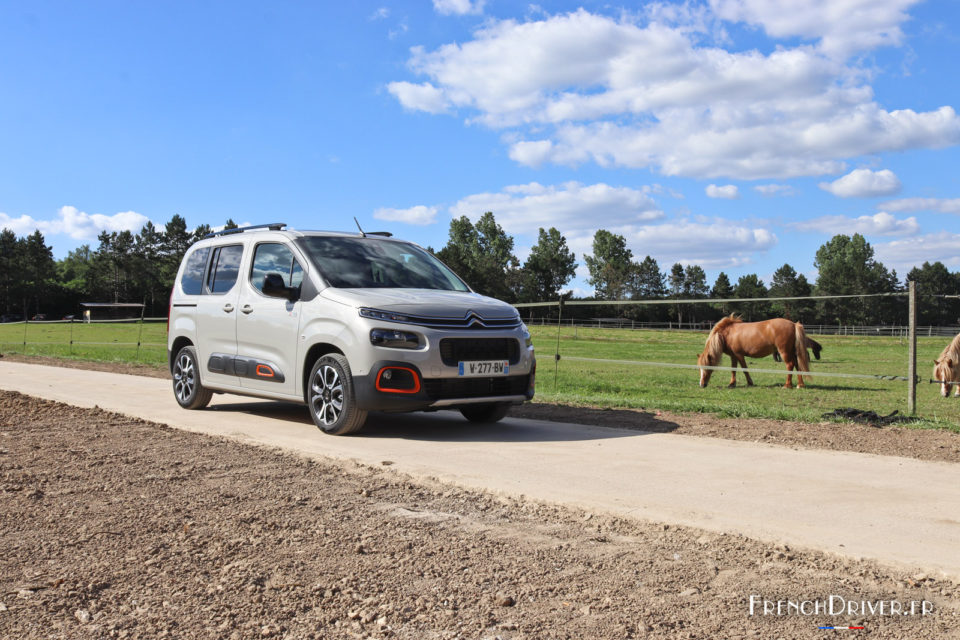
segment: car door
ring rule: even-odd
[[[300,315],[302,305],[301,301],[267,296],[263,292],[264,278],[269,273],[280,274],[286,287],[298,289],[304,277],[304,269],[293,249],[285,243],[265,241],[254,245],[249,269],[240,290],[239,313],[237,320],[238,363],[245,362],[246,374],[240,380],[242,386],[251,390],[292,395],[298,393],[295,375],[298,355]]]
[[[240,287],[238,283],[244,248],[242,244],[231,244],[212,248],[204,285],[204,295],[197,297],[197,348],[202,381],[208,385],[240,387],[240,380],[230,365],[237,354],[237,311]]]

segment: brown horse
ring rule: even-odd
[[[821,344],[812,339],[808,336],[806,339],[806,347],[811,350],[812,350],[816,360],[820,361],[821,353],[823,348]],[[782,361],[781,360],[779,353],[775,350],[773,354],[773,359],[778,362]]]
[[[792,388],[792,370],[809,371],[809,358],[806,347],[807,340],[802,324],[779,318],[758,322],[746,323],[734,313],[718,322],[712,329],[706,341],[704,350],[698,357],[698,366],[717,366],[723,354],[729,355],[734,370],[739,362],[749,386],[753,383],[746,366],[745,357],[762,358],[778,351],[788,370],[785,387]],[[706,388],[713,370],[700,368],[700,386]],[[736,384],[736,371],[732,371],[729,386],[733,388]],[[798,387],[805,387],[803,376],[798,373]]]
[[[960,396],[960,374],[960,334],[958,334],[934,362],[933,376],[935,380],[941,381],[941,394],[944,398],[949,396],[951,386],[956,385],[955,396]]]

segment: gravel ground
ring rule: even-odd
[[[83,409],[0,391],[0,638],[503,638],[822,638],[821,625],[864,626],[866,630],[841,632],[869,638],[960,638],[960,585],[932,575],[681,527],[634,521],[411,480],[393,470],[387,459],[377,468],[303,459],[292,454],[174,430],[165,426],[93,409]],[[896,601],[934,609],[929,615],[765,616],[748,612],[751,595],[770,600]]]

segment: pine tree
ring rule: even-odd
[[[522,269],[523,285],[522,299],[527,302],[557,300],[561,290],[574,275],[577,264],[574,253],[569,250],[565,239],[556,228],[552,227],[548,230],[539,229],[537,242],[532,249]]]

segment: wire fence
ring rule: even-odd
[[[73,356],[98,355],[115,350],[117,356],[124,356],[137,362],[149,350],[149,361],[158,361],[157,352],[165,353],[166,347],[165,335],[167,318],[135,318],[131,319],[107,319],[86,321],[78,319],[56,320],[25,320],[0,324],[0,351],[19,352],[24,354]]]
[[[715,324],[714,320],[681,322],[675,321],[648,322],[621,318],[598,317],[594,318],[573,318],[557,319],[541,315],[527,317],[524,322],[529,326],[557,326],[577,328],[683,331],[708,333]],[[850,336],[867,336],[908,337],[909,327],[905,325],[850,325],[804,324],[805,333],[813,335]],[[960,325],[946,326],[927,325],[916,327],[917,336],[926,337],[952,337],[960,333]]]
[[[802,376],[867,379],[907,383],[907,410],[912,416],[916,411],[916,386],[921,380],[916,371],[916,335],[937,336],[952,336],[960,332],[960,327],[916,327],[916,292],[914,283],[910,281],[908,291],[876,294],[855,294],[835,296],[809,296],[754,298],[723,298],[593,301],[577,300],[516,304],[522,314],[527,313],[530,320],[536,324],[533,314],[534,309],[556,308],[557,318],[548,318],[541,314],[538,319],[541,326],[557,326],[557,338],[554,353],[554,387],[557,380],[561,358],[572,361],[642,366],[649,367],[756,373],[784,374],[784,370],[711,366],[656,361],[628,360],[574,356],[561,356],[560,332],[562,327],[586,327],[602,329],[651,329],[704,332],[709,332],[716,321],[672,322],[640,322],[623,317],[571,318],[564,319],[564,308],[574,307],[621,308],[637,305],[724,305],[757,302],[792,301],[816,301],[873,298],[908,298],[908,325],[851,326],[847,325],[804,325],[805,332],[815,335],[858,336],[879,336],[898,337],[907,342],[909,349],[905,372],[876,372],[862,373],[805,371]],[[927,379],[930,384],[942,381]],[[802,372],[792,371],[796,375]]]

